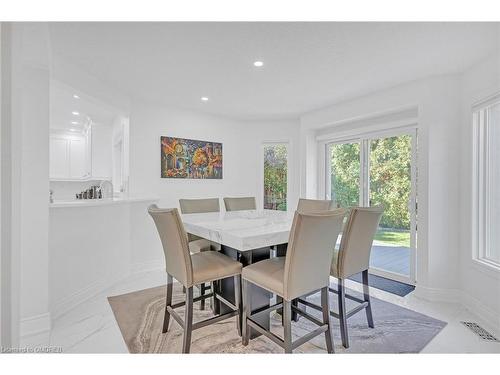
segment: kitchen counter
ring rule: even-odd
[[[141,198],[59,201],[50,204],[49,215],[49,283],[51,293],[49,299],[51,316],[57,318],[86,299],[104,291],[118,281],[135,273],[164,267],[164,254],[156,228],[147,210],[149,205],[157,202],[157,199]]]
[[[56,200],[52,203],[48,203],[50,208],[56,208],[79,207],[91,207],[98,206],[115,205],[129,203],[142,202],[146,202],[148,201],[155,202],[159,200],[155,198],[106,198],[104,199],[89,199],[60,201]]]

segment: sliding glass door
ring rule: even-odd
[[[329,184],[330,199],[334,201],[337,207],[347,207],[356,206],[360,203],[361,181],[360,156],[361,142],[349,142],[345,143],[330,144],[328,155],[329,165]]]
[[[326,197],[333,200],[337,207],[368,206],[384,206],[384,213],[373,244],[370,262],[370,273],[412,284],[415,282],[416,214],[416,130],[407,130],[396,133],[388,133],[329,143],[326,150],[327,162],[326,167]]]

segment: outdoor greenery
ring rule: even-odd
[[[332,198],[339,207],[349,207],[359,205],[359,191],[360,169],[360,147],[359,143],[346,143],[342,144],[333,145],[331,149],[331,186]]]
[[[269,209],[273,209],[285,211],[287,210],[287,204],[286,200],[287,196],[287,148],[285,144],[274,144],[264,146],[264,208]]]
[[[384,214],[381,221],[380,226],[384,228],[394,228],[400,230],[410,230],[410,219],[408,207],[408,201],[410,196],[411,186],[410,160],[411,156],[411,136],[400,136],[370,140],[370,205],[384,205]],[[332,197],[341,208],[358,205],[359,199],[360,150],[358,142],[350,144],[339,144],[331,146],[331,179]]]
[[[394,231],[380,230],[375,236],[375,240],[389,245],[405,247],[410,247],[410,231]]]

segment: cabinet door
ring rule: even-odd
[[[69,149],[68,140],[60,138],[50,138],[50,164],[49,173],[50,177],[55,179],[60,178],[67,178],[69,174],[69,159],[68,155]]]
[[[86,162],[86,145],[84,139],[71,139],[70,142],[70,178],[82,178],[86,177],[87,173]]]
[[[100,179],[110,179],[112,175],[112,128],[107,126],[99,125],[93,125],[91,129],[91,136],[92,142],[91,146],[92,154],[92,166],[91,171],[92,177]]]

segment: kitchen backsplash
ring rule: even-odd
[[[99,185],[102,180],[90,180],[86,181],[50,181],[50,188],[53,192],[53,199],[56,201],[60,201],[75,200],[75,194],[87,189],[88,188],[93,185]]]

